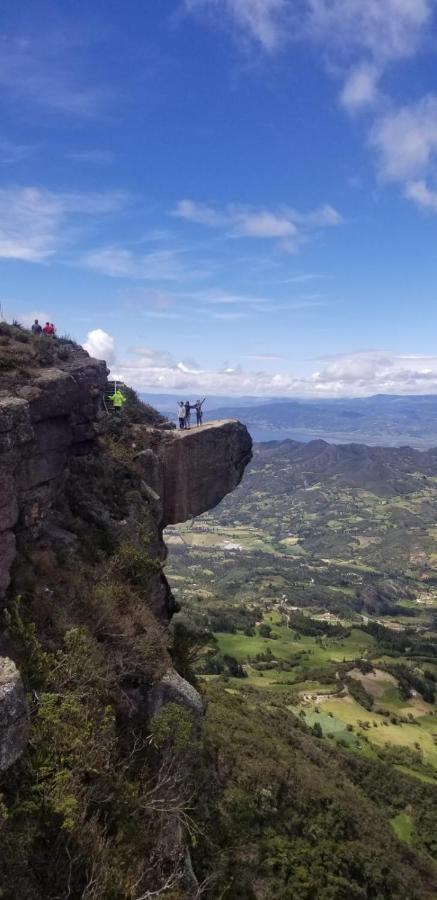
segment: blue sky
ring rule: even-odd
[[[113,371],[141,390],[264,395],[332,396],[437,391],[437,0],[142,0],[43,3],[2,0],[0,34],[0,302],[6,317],[49,319],[112,363]]]

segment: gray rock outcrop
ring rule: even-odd
[[[21,677],[13,661],[6,657],[0,657],[0,772],[5,770],[15,762],[24,750],[29,736],[30,722],[29,712]]]
[[[57,492],[70,454],[88,447],[96,435],[95,423],[107,377],[106,362],[91,359],[85,351],[75,347],[63,368],[51,368],[41,371],[37,370],[24,384],[19,380],[14,384],[9,375],[7,392],[0,390],[0,596],[4,595],[10,580],[10,570],[15,557],[16,540],[21,536],[36,537],[47,516]]]
[[[175,703],[186,708],[193,716],[195,720],[203,716],[204,709],[202,700],[197,690],[187,681],[183,678],[172,668],[163,677],[160,681],[155,684],[148,694],[148,717],[152,717],[157,714],[164,705],[168,703]]]

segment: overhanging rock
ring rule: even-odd
[[[239,484],[252,454],[252,440],[245,426],[236,420],[211,421],[202,426],[180,431],[165,431],[138,426],[137,436],[139,451],[137,457],[142,466],[146,483],[159,495],[161,503],[162,526],[179,523],[201,514],[214,507]]]

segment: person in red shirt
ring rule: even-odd
[[[53,332],[51,332],[51,327],[49,322],[46,322],[45,326],[43,328],[43,333],[47,335],[49,335]]]

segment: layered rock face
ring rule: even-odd
[[[168,524],[184,521],[215,506],[240,480],[251,455],[251,440],[246,428],[236,421],[212,422],[189,431],[166,430],[155,415],[157,427],[116,419],[116,413],[107,413],[103,401],[108,375],[105,362],[92,359],[78,346],[28,340],[28,371],[8,366],[6,375],[0,374],[0,598],[7,595],[15,558],[20,554],[18,569],[24,565],[21,550],[51,552],[56,543],[76,555],[81,541],[69,529],[73,520],[64,520],[58,509],[69,509],[68,484],[74,469],[75,489],[84,494],[86,520],[103,526],[113,547],[128,546],[138,553],[144,553],[143,532],[147,521],[147,550],[152,566],[145,593],[146,602],[155,619],[165,627],[175,607],[162,567],[166,554],[161,531]],[[0,656],[0,771],[15,761],[26,743],[28,720],[20,675],[10,660]],[[178,702],[199,716],[202,707],[196,691],[173,671],[168,653],[156,664],[151,684],[138,706],[151,716],[166,702]],[[117,434],[128,457],[128,480],[117,501],[102,494],[99,486],[107,466],[117,467],[117,456],[104,458],[109,446],[117,443]],[[87,482],[90,459],[101,463],[95,482]],[[121,471],[110,476],[116,482],[123,477],[124,456]],[[8,642],[4,643],[0,628],[0,647],[8,654]],[[43,349],[43,363],[35,357]],[[0,331],[0,364],[2,357],[2,340]]]
[[[15,557],[17,540],[22,536],[33,537],[37,536],[51,507],[62,478],[69,455],[86,450],[96,435],[95,423],[102,401],[102,394],[107,380],[107,370],[104,362],[91,359],[81,348],[73,348],[61,367],[32,370],[29,380],[17,377],[15,382],[9,373],[6,385],[0,377],[0,597],[9,586],[11,566]]]
[[[186,521],[214,507],[239,484],[246,466],[251,458],[252,442],[245,426],[234,420],[210,421],[203,426],[181,431],[164,431],[142,428],[138,434],[139,442],[148,448],[138,453],[137,458],[144,472],[145,481],[160,498],[162,527]]]

